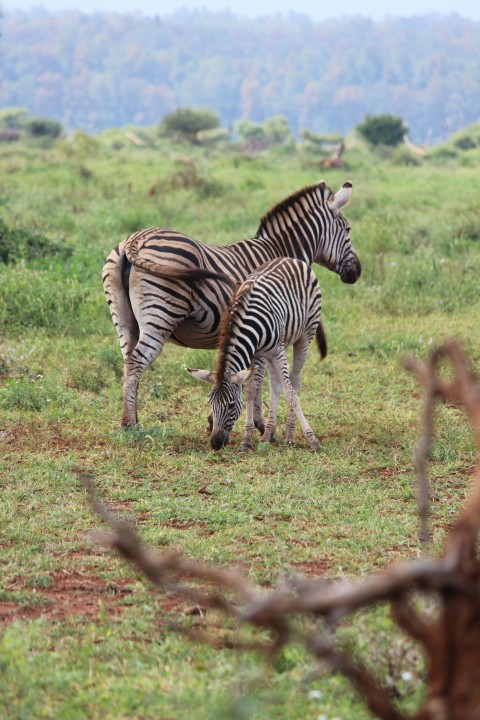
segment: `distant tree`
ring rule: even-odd
[[[20,129],[24,127],[28,117],[28,113],[25,108],[17,107],[10,107],[0,111],[0,128],[5,129]]]
[[[58,121],[50,118],[39,117],[35,118],[31,118],[25,122],[25,130],[33,137],[38,137],[55,139],[60,137],[63,132],[63,125]]]
[[[394,146],[400,144],[403,140],[404,135],[408,132],[408,127],[402,118],[386,114],[373,116],[367,115],[363,123],[357,125],[356,129],[367,141],[373,145],[381,145]]]
[[[228,142],[230,139],[230,132],[225,128],[219,127],[207,130],[202,130],[198,132],[196,138],[198,142],[202,145],[209,145],[213,146],[222,143]]]
[[[197,136],[199,132],[216,129],[220,123],[218,116],[212,111],[206,108],[198,108],[180,107],[165,116],[162,121],[159,127],[160,133],[167,136],[178,136],[193,143],[197,141]]]
[[[267,118],[264,123],[253,122],[245,120],[241,120],[236,123],[236,131],[241,141],[251,145],[270,145],[283,144],[292,137],[287,118],[281,114]]]
[[[291,137],[291,133],[287,118],[283,115],[277,115],[267,118],[264,124],[265,133],[268,139],[274,144],[283,144]]]
[[[245,120],[240,120],[236,123],[235,128],[240,140],[247,143],[267,141],[267,138],[265,128],[263,123],[252,122]]]

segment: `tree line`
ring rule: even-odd
[[[387,114],[404,117],[413,141],[423,142],[428,132],[437,143],[454,131],[476,121],[480,115],[480,24],[453,15],[447,18],[430,16],[374,22],[358,16],[318,24],[301,15],[267,17],[259,19],[239,18],[227,12],[186,11],[167,18],[146,18],[131,14],[64,11],[49,13],[37,8],[27,12],[6,12],[1,20],[0,106],[25,107],[31,115],[53,117],[69,129],[82,129],[90,133],[131,124],[151,126],[179,107],[210,107],[220,118],[222,127],[232,130],[238,121],[260,123],[273,116],[283,115],[296,136],[306,127],[314,132],[346,134],[368,115]]]

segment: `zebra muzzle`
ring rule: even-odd
[[[211,446],[213,450],[219,450],[228,444],[229,436],[222,430],[218,430],[212,434],[210,440]]]
[[[340,277],[342,282],[349,284],[355,283],[358,279],[360,277],[362,268],[360,263],[357,258],[357,260],[341,273]]]

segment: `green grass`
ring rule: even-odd
[[[55,150],[0,148],[0,214],[7,225],[26,228],[51,241],[55,254],[0,266],[0,454],[2,574],[0,580],[0,609],[3,618],[0,645],[0,715],[9,718],[129,718],[252,718],[256,720],[370,717],[346,681],[329,673],[318,677],[312,659],[292,645],[271,665],[252,652],[242,655],[194,644],[171,629],[168,622],[199,623],[221,638],[226,631],[215,612],[195,621],[184,615],[185,604],[156,594],[113,554],[91,547],[86,534],[102,525],[89,508],[79,473],[93,474],[100,496],[119,513],[132,519],[146,543],[158,550],[177,551],[220,566],[239,563],[256,582],[271,586],[285,571],[359,578],[400,558],[415,558],[419,551],[413,456],[420,431],[421,396],[400,360],[407,353],[423,357],[444,337],[459,336],[478,370],[480,228],[478,164],[449,160],[448,165],[426,160],[413,167],[365,157],[359,149],[346,153],[347,170],[322,171],[300,153],[288,155],[273,152],[250,159],[233,153],[203,155],[201,150],[124,148],[116,152],[104,142],[84,146],[79,138]],[[239,423],[225,452],[212,453],[205,431],[208,387],[193,380],[183,366],[212,367],[214,354],[169,346],[142,379],[139,394],[140,427],[120,432],[122,361],[99,279],[103,257],[130,231],[150,224],[169,225],[210,243],[224,243],[254,235],[261,215],[280,199],[323,176],[333,190],[352,178],[355,192],[346,211],[364,271],[358,284],[348,287],[326,270],[319,269],[329,354],[321,363],[312,347],[305,369],[300,402],[324,446],[321,452],[312,455],[301,438],[296,447],[262,447],[248,456],[236,454],[242,431]],[[464,501],[475,451],[470,429],[457,407],[441,406],[432,456],[432,523],[435,552],[441,549],[446,530]],[[338,636],[343,647],[359,646],[370,667],[398,692],[403,707],[413,709],[421,691],[423,664],[404,637],[398,636],[384,607],[344,622]],[[191,153],[202,182],[175,188],[176,156]],[[280,423],[286,419],[285,403],[281,404]]]

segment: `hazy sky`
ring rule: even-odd
[[[13,10],[26,10],[36,6],[52,10],[75,8],[86,11],[105,11],[134,12],[144,15],[169,15],[182,8],[218,10],[227,9],[236,14],[254,16],[278,13],[287,13],[291,10],[308,15],[317,20],[343,16],[361,15],[377,19],[381,19],[386,16],[402,17],[435,13],[446,15],[453,13],[475,20],[480,20],[480,0],[404,0],[400,3],[390,3],[383,0],[362,0],[362,2],[349,0],[274,0],[99,0],[0,0],[0,9]]]

